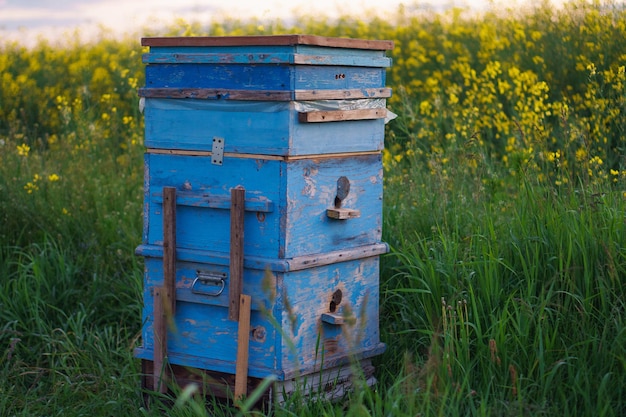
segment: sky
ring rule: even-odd
[[[27,43],[34,40],[39,36],[50,38],[59,37],[79,29],[82,36],[97,33],[102,26],[117,34],[135,34],[146,26],[161,27],[173,22],[176,18],[182,18],[188,21],[211,22],[226,17],[272,19],[282,19],[286,21],[295,15],[323,15],[331,17],[339,15],[352,15],[357,18],[364,11],[375,12],[379,17],[396,11],[402,2],[409,8],[427,8],[440,11],[447,7],[462,7],[474,10],[483,10],[494,4],[511,6],[539,0],[417,0],[333,0],[0,0],[0,38],[5,39],[21,39]],[[559,3],[564,0],[551,0]]]

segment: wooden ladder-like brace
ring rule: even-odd
[[[154,320],[153,324],[154,334],[153,382],[154,390],[163,393],[167,392],[167,323],[172,320],[176,310],[176,187],[163,187],[163,286],[154,289]],[[249,346],[251,303],[251,296],[242,294],[244,262],[243,254],[244,234],[245,188],[237,187],[231,190],[230,232],[231,231],[230,248],[229,319],[238,322],[238,342],[235,381],[235,399],[241,399],[247,395],[247,383],[249,356]]]
[[[231,234],[230,247],[230,273],[229,296],[229,320],[238,321],[238,338],[235,381],[235,390],[234,394],[235,400],[241,399],[247,395],[247,383],[249,356],[250,317],[251,311],[251,296],[242,294],[243,286],[244,256],[243,257],[244,234],[245,188],[237,187],[231,190],[230,230]]]
[[[167,323],[173,318],[176,308],[176,187],[163,187],[163,286],[154,289],[154,320],[153,324],[154,334],[153,390],[163,393],[167,392],[167,374],[166,370],[167,346]]]

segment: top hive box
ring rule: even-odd
[[[391,94],[391,89],[385,87],[385,70],[392,61],[384,54],[394,46],[392,41],[333,38],[305,35],[282,35],[278,36],[190,37],[143,38],[142,45],[151,47],[143,58],[146,68],[146,85],[139,92],[145,99],[146,147],[211,152],[214,138],[223,139],[225,153],[290,156],[383,150],[385,101]]]

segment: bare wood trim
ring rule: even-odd
[[[361,214],[360,210],[344,208],[331,208],[327,210],[327,217],[334,219],[343,220],[355,218],[359,218]]]
[[[276,155],[254,154],[238,153],[228,152],[224,153],[225,157],[248,159],[275,160],[280,161],[291,161],[309,159],[340,158],[343,157],[356,157],[361,156],[376,155],[382,152],[378,150],[372,151],[352,152],[340,153],[318,154],[294,155]],[[145,151],[150,154],[178,155],[183,156],[198,156],[205,157],[213,155],[210,151],[185,150],[149,148]]]
[[[232,398],[235,382],[235,375],[231,374],[179,365],[169,364],[168,367],[171,371],[171,377],[174,383],[180,388],[184,388],[191,384],[194,384],[205,388],[199,392],[205,391],[212,396],[223,399]],[[153,361],[144,359],[142,362],[142,370],[143,376],[142,380],[143,388],[150,390],[154,390],[152,383],[152,376],[154,372],[154,365]],[[248,384],[247,388],[248,392],[254,391],[260,384],[263,380],[262,379],[249,377],[247,382]],[[266,391],[259,401],[269,401],[269,396],[270,392]]]
[[[389,98],[392,94],[392,88],[384,88],[354,89],[320,90],[300,90],[290,91],[268,90],[221,90],[201,88],[140,88],[138,93],[139,97],[152,98],[194,99],[217,100],[221,99],[240,100],[245,101],[249,100],[256,101],[287,101],[347,99],[376,98]]]
[[[247,388],[249,353],[250,322],[251,306],[251,297],[242,293],[240,296],[239,317],[238,338],[235,383],[235,400],[241,399],[247,395]]]
[[[392,88],[372,88],[370,89],[354,89],[332,90],[295,90],[295,100],[301,101],[310,100],[343,99],[379,98],[387,98],[392,96]]]
[[[165,312],[163,306],[164,301],[162,295],[163,289],[158,287],[154,289],[153,313],[154,349],[154,361],[153,384],[153,390],[163,393],[167,392],[166,376],[165,371],[165,358],[167,355],[167,345],[166,322]]]
[[[212,152],[210,151],[189,150],[169,149],[148,148],[146,152],[152,154],[178,155],[185,156],[200,156],[205,157],[212,156]],[[286,157],[278,155],[247,154],[229,152],[225,152],[224,155],[226,157],[236,157],[246,159],[254,159],[277,160],[284,160]]]
[[[289,101],[293,99],[293,95],[291,91],[268,90],[222,90],[202,88],[140,88],[138,94],[141,97],[151,98],[194,99],[232,100],[253,101]]]
[[[243,282],[244,260],[243,246],[244,244],[244,224],[245,202],[245,190],[242,186],[231,189],[230,231],[230,272],[229,295],[229,319],[235,321],[239,321],[240,296],[242,292]]]
[[[300,122],[305,123],[338,122],[336,121],[364,120],[381,119],[386,117],[386,109],[382,108],[377,109],[342,110],[323,111],[299,112],[298,117]]]
[[[379,50],[391,50],[394,46],[394,42],[390,40],[374,40],[343,38],[326,37],[313,35],[301,35],[295,34],[293,35],[251,36],[196,37],[149,37],[141,39],[141,45],[154,47],[215,46],[275,46],[308,45],[345,48]]]
[[[339,262],[348,261],[365,258],[366,257],[377,256],[388,252],[388,246],[383,243],[373,245],[369,245],[364,247],[355,248],[344,251],[340,251],[311,255],[302,256],[288,260],[289,264],[289,271],[294,271],[323,265],[327,265]]]
[[[164,286],[165,292],[163,295],[165,299],[164,303],[167,315],[174,315],[176,310],[176,187],[163,187],[163,249],[164,253],[163,260]]]

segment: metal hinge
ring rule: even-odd
[[[223,165],[223,160],[224,148],[225,140],[222,138],[214,137],[212,147],[212,154],[211,159],[213,164],[219,165]]]

